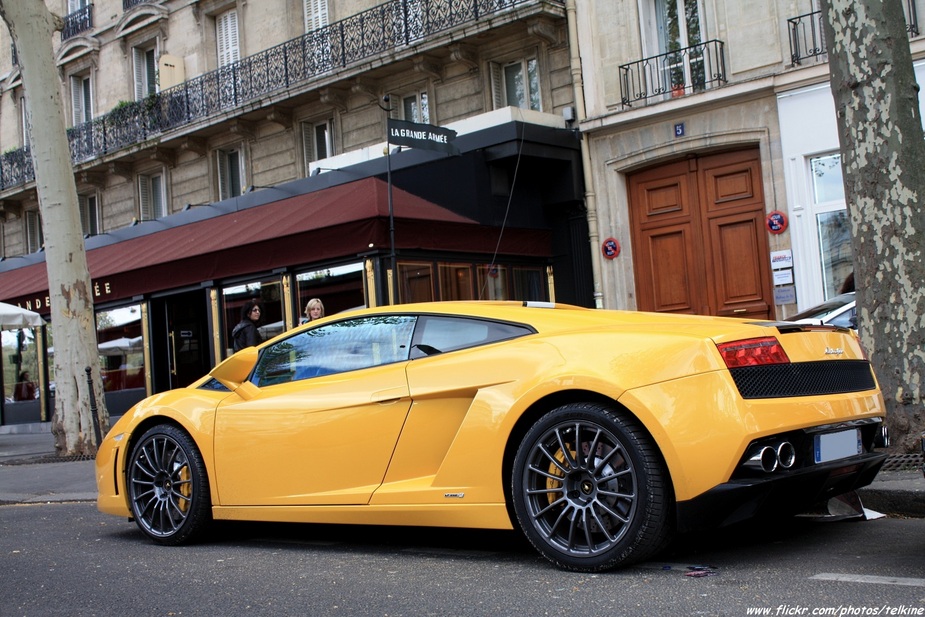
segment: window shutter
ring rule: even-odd
[[[308,122],[300,122],[303,156],[305,163],[305,173],[308,174],[308,164],[318,159],[314,147],[314,131],[313,124]]]
[[[78,202],[81,226],[84,235],[88,235],[90,226],[89,203],[89,198],[85,195],[78,195]]]
[[[239,44],[238,35],[237,14],[236,10],[230,10],[218,16],[216,20],[216,31],[218,59],[218,65],[221,67],[236,62],[239,58]]]
[[[92,94],[91,79],[88,75],[81,82],[83,98],[83,118],[82,122],[89,122],[92,118]]]
[[[228,160],[224,151],[217,151],[217,158],[218,186],[219,199],[221,200],[229,198],[229,175]]]
[[[145,55],[144,51],[138,48],[133,48],[133,68],[134,78],[135,100],[138,101],[144,99],[147,94],[147,90],[145,82]]]
[[[72,111],[72,126],[76,126],[84,122],[85,113],[84,106],[83,81],[82,78],[75,76],[70,76],[71,97]]]
[[[164,195],[163,177],[160,173],[150,176],[150,184],[151,207],[153,218],[160,218],[166,216],[166,205]]]
[[[155,47],[144,52],[144,76],[143,87],[145,92],[145,96],[157,93],[157,52]]]
[[[142,175],[138,177],[139,183],[139,190],[140,220],[151,220],[154,218],[152,210],[152,204],[150,180],[149,176]]]
[[[25,221],[26,223],[26,229],[27,251],[30,253],[37,252],[42,248],[43,240],[40,215],[37,210],[31,210],[26,213]]]
[[[305,0],[304,4],[305,20],[305,31],[308,32],[324,27],[328,24],[328,13],[327,0]]]
[[[490,65],[490,71],[492,102],[493,109],[498,109],[505,106],[504,93],[504,88],[502,72],[500,64],[493,62]]]
[[[23,145],[25,149],[29,149],[31,146],[28,118],[28,113],[24,97],[19,98],[22,125]]]

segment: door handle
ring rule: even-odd
[[[168,334],[170,346],[170,356],[169,360],[170,368],[170,374],[176,377],[177,373],[176,365],[177,365],[176,359],[175,338],[175,331],[169,331]]]

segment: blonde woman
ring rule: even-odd
[[[311,298],[305,307],[304,316],[301,321],[302,324],[319,319],[324,317],[324,307],[322,301],[317,298]]]

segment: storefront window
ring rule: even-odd
[[[509,291],[507,272],[507,268],[502,265],[491,264],[493,265],[482,265],[478,267],[479,287],[480,292],[479,298],[485,300],[504,300],[511,299]]]
[[[471,264],[440,263],[439,267],[441,298],[443,300],[474,300],[472,268]]]
[[[846,210],[841,210],[826,212],[817,215],[817,223],[823,279],[826,299],[838,294],[839,289],[846,278],[853,270],[850,228]]]
[[[330,315],[365,305],[363,277],[363,263],[359,262],[303,272],[296,275],[296,296],[298,321],[306,317],[305,312],[309,299],[318,298],[322,303],[325,315]]]
[[[839,289],[846,278],[853,270],[850,227],[847,215],[840,155],[835,154],[811,158],[810,163],[813,186],[814,210],[816,214],[819,254],[825,298],[827,299],[837,294]]]
[[[514,285],[514,290],[513,299],[527,301],[545,301],[548,297],[546,292],[544,274],[543,270],[533,267],[513,267],[512,270]]]
[[[261,310],[257,324],[261,342],[280,334],[285,330],[283,307],[282,285],[279,277],[275,277],[226,287],[222,291],[222,308],[224,319],[224,344],[226,351],[226,355],[231,355],[233,348],[232,332],[235,326],[245,318],[241,310],[252,301],[256,301],[260,304]]]
[[[38,405],[36,401],[39,395],[38,388],[38,377],[39,371],[36,332],[33,328],[14,330],[2,330],[2,352],[3,388],[5,407],[8,413],[13,405],[28,404],[38,410]]]
[[[399,275],[399,292],[400,302],[406,303],[434,301],[434,285],[433,264],[425,262],[409,262],[399,262],[397,266]]]
[[[819,204],[837,201],[844,202],[845,198],[840,154],[811,158],[811,165],[815,203]]]
[[[145,361],[144,356],[140,306],[133,305],[110,310],[98,312],[96,316],[98,350],[100,357],[101,373],[104,390],[110,392],[145,388]]]

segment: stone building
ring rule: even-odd
[[[548,300],[600,307],[782,319],[834,295],[852,267],[835,123],[818,0],[208,0],[48,0],[67,22],[54,47],[71,128],[69,136],[98,317],[114,413],[141,395],[190,382],[227,354],[238,307],[254,296],[266,306],[266,336],[294,326],[308,298],[321,297],[329,312],[398,301],[473,298]],[[40,219],[28,145],[18,61],[4,29],[0,39],[0,97],[0,300],[48,313]],[[455,153],[397,148],[385,138],[389,118],[452,129]],[[23,366],[42,377],[44,398],[52,381],[39,342],[3,340],[4,391]],[[925,40],[918,27],[925,0],[902,0],[916,72],[925,79]]]
[[[67,17],[54,47],[69,124],[68,134],[95,298],[109,409],[116,414],[144,394],[190,383],[227,354],[241,305],[255,297],[263,303],[265,337],[296,325],[308,299],[321,297],[329,314],[359,306],[425,300],[481,298],[592,303],[587,223],[582,206],[581,143],[574,125],[574,92],[565,3],[561,0],[416,0],[321,2],[317,0],[58,0],[50,6]],[[0,108],[0,299],[49,314],[40,216],[28,141],[18,60],[5,28],[0,39]],[[52,380],[39,337],[4,341],[4,391],[10,391],[23,366],[42,378],[42,400],[27,405],[46,414]],[[385,138],[389,119],[445,128],[455,133],[452,152],[396,147]],[[4,421],[19,417],[8,404]]]

